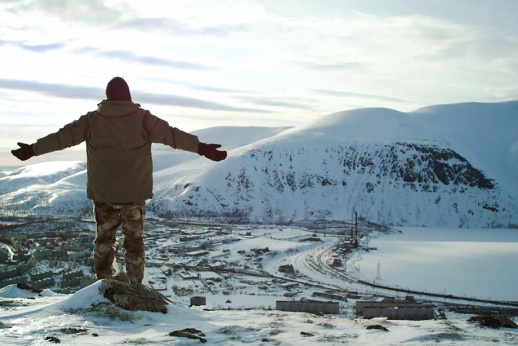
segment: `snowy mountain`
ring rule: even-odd
[[[149,210],[160,216],[191,218],[221,217],[256,222],[289,222],[301,220],[350,220],[354,212],[371,221],[393,225],[459,227],[517,227],[518,220],[518,101],[490,104],[470,103],[427,107],[408,113],[378,108],[360,109],[332,114],[295,128],[259,128],[219,127],[196,132],[202,141],[221,143],[230,154],[226,161],[215,163],[195,155],[159,146],[154,148],[155,174],[155,197],[148,202]],[[0,178],[1,203],[4,213],[34,212],[42,214],[88,213],[92,209],[84,194],[85,173],[76,170],[80,163],[71,163],[69,167],[50,170],[45,179],[40,175],[31,178],[31,170],[42,171],[39,165],[27,166]]]

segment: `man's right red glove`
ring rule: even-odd
[[[35,155],[35,154],[31,145],[19,142],[17,143],[20,148],[15,150],[12,150],[11,153],[20,160],[24,161],[27,160]]]

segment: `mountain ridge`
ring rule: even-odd
[[[384,108],[368,108],[334,113],[296,127],[286,128],[252,128],[224,127],[199,130],[200,139],[205,140],[204,134],[210,134],[208,141],[220,142],[229,153],[228,159],[217,164],[194,155],[154,147],[155,171],[155,197],[148,202],[148,210],[160,216],[190,218],[239,218],[244,222],[258,222],[287,223],[300,220],[324,219],[349,220],[355,211],[370,221],[402,226],[495,227],[516,227],[518,223],[518,185],[514,179],[518,168],[518,139],[515,135],[518,128],[518,101],[491,104],[475,103],[429,106],[407,113]],[[4,208],[11,209],[23,202],[26,207],[44,210],[51,208],[50,196],[66,205],[63,194],[76,195],[80,178],[75,177],[76,184],[54,182],[61,192],[61,197],[41,186],[1,194]],[[0,178],[0,191],[4,191],[3,185],[8,177]],[[182,159],[174,162],[175,154],[183,154]],[[225,147],[225,138],[229,138],[229,148]]]

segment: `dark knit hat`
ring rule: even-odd
[[[126,82],[123,78],[119,77],[115,77],[108,82],[106,89],[106,96],[108,100],[113,101],[131,101],[131,96],[128,84]]]

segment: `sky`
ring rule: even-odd
[[[105,98],[105,86],[112,77],[121,76],[129,83],[133,100],[174,126],[189,132],[215,126],[296,126],[331,113],[365,107],[385,107],[403,111],[410,111],[429,105],[465,102],[498,102],[518,99],[518,2],[514,0],[422,0],[418,1],[390,0],[379,1],[369,0],[205,0],[146,1],[114,0],[0,0],[0,105],[0,166],[16,166],[51,160],[85,160],[84,145],[20,162],[9,153],[19,142],[32,143],[92,110]]]

